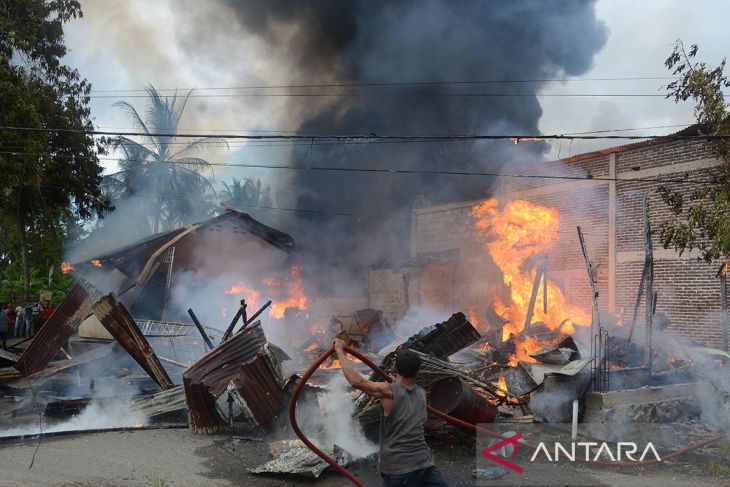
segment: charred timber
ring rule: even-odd
[[[204,328],[197,318],[197,317],[191,308],[189,308],[188,313],[198,330],[206,344],[209,351],[215,348],[211,340],[205,331]]]
[[[237,312],[234,316],[231,322],[227,328],[221,340],[223,342],[227,341],[232,335],[235,327],[239,319],[243,317],[244,324],[247,320],[245,315],[247,306],[245,299],[242,299],[239,308]]]
[[[106,329],[148,374],[165,390],[174,387],[173,383],[147,340],[137,326],[135,321],[118,298],[114,292],[102,298],[92,306],[92,311]]]

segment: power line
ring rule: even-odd
[[[666,80],[677,79],[672,76],[640,76],[638,77],[617,77],[595,78],[559,78],[525,79],[485,80],[462,80],[440,81],[417,81],[395,82],[336,83],[273,85],[257,85],[222,87],[182,88],[156,88],[157,92],[168,91],[196,91],[264,89],[295,89],[318,88],[353,87],[405,86],[434,86],[457,85],[502,84],[542,83],[547,82],[624,81]],[[146,92],[146,89],[110,89],[106,90],[92,90],[92,93],[141,92]]]
[[[424,97],[432,98],[439,97],[472,98],[522,98],[526,97],[559,98],[652,98],[656,97],[667,98],[667,94],[653,93],[460,93],[438,92],[406,92],[390,93],[344,92],[342,93],[239,93],[217,94],[191,94],[188,98],[241,98],[245,97],[254,98],[335,98],[343,97],[361,98],[396,97],[394,98],[413,97],[419,98]],[[149,98],[149,95],[85,95],[91,99],[126,99]]]
[[[338,135],[334,134],[302,135],[297,134],[289,135],[274,134],[270,135],[234,134],[221,135],[217,134],[130,132],[38,127],[26,127],[0,126],[0,131],[55,133],[72,133],[76,134],[141,137],[197,138],[210,138],[252,140],[256,141],[265,140],[303,140],[307,141],[324,140],[347,142],[361,140],[390,140],[435,141],[458,140],[466,141],[473,140],[502,140],[509,139],[514,141],[527,140],[609,140],[613,139],[624,140],[706,140],[729,139],[730,134],[664,135],[578,135],[556,134],[537,135],[531,134],[494,135],[482,134],[406,135],[379,135],[375,133],[363,134]]]
[[[249,141],[231,142],[227,144],[228,148],[266,147],[318,146],[337,145],[343,145],[341,141],[327,141],[323,140],[313,141],[306,139],[302,140]],[[611,129],[577,132],[565,132],[565,136],[592,134],[625,132],[666,128],[677,128],[690,126],[694,122],[688,122],[683,124],[665,125],[619,129]],[[427,141],[421,140],[369,140],[348,141],[343,144],[349,146],[358,145],[383,144],[398,143],[451,142],[451,140],[436,139]],[[156,142],[138,141],[136,139],[135,143],[148,148],[156,148]],[[189,141],[166,141],[164,145],[190,145]],[[4,146],[3,148],[11,151],[32,148],[29,146]],[[297,133],[297,131],[258,131],[264,133],[276,134],[281,133]],[[86,148],[86,145],[65,145],[64,148]],[[234,131],[233,128],[225,131]],[[249,129],[245,132],[254,132]],[[219,135],[218,138],[226,138]],[[127,128],[123,130],[132,130]]]
[[[208,162],[207,166],[218,167],[234,167],[260,169],[291,170],[297,171],[363,173],[386,174],[423,175],[459,176],[493,177],[580,181],[584,180],[610,182],[637,182],[707,184],[705,181],[695,181],[684,178],[621,178],[540,174],[530,174],[491,172],[412,169],[371,168],[319,166],[302,166],[291,164],[272,164]],[[147,161],[143,164],[173,164],[187,166],[199,166],[199,164],[188,162],[179,162],[173,163],[153,161]],[[14,155],[41,155],[34,153],[0,152],[0,154],[7,153]],[[105,158],[99,157],[98,160],[119,160],[115,158]],[[72,158],[76,157],[61,155],[55,157]],[[107,176],[119,174],[119,172]]]

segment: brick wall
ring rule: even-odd
[[[570,303],[590,309],[590,288],[575,228],[580,225],[585,236],[589,254],[594,263],[599,292],[599,308],[608,310],[610,262],[609,257],[609,197],[611,184],[615,185],[616,205],[615,240],[615,313],[630,319],[644,260],[643,194],[649,192],[651,226],[656,230],[653,239],[655,253],[654,290],[658,292],[658,311],[665,312],[672,322],[670,330],[681,336],[698,340],[718,347],[720,343],[719,284],[715,278],[716,266],[697,261],[693,256],[678,257],[673,251],[662,249],[658,239],[658,229],[669,216],[668,209],[656,192],[660,181],[569,181],[550,179],[515,178],[500,181],[498,199],[501,203],[518,198],[557,209],[561,219],[559,237],[549,254],[549,278],[561,286]],[[412,224],[411,257],[416,259],[450,251],[456,254],[454,266],[454,310],[462,310],[480,318],[493,297],[505,292],[501,277],[474,230],[470,211],[475,202],[465,202],[418,209],[414,211]],[[701,141],[675,141],[656,144],[636,144],[613,149],[618,179],[635,178],[708,180],[713,155]],[[600,178],[610,177],[610,149],[522,170],[524,174],[563,175]],[[384,295],[396,289],[402,295],[402,281],[399,273],[397,279],[383,280],[371,295]],[[637,332],[643,333],[643,310],[640,310]],[[393,304],[394,315],[405,311],[402,305]],[[693,186],[683,185],[687,195]],[[526,265],[537,265],[541,257]]]

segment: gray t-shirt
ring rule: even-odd
[[[391,383],[393,394],[393,408],[390,415],[386,417],[381,408],[380,425],[380,445],[379,466],[382,473],[388,475],[397,475],[411,472],[434,465],[433,454],[425,440],[423,427],[427,417],[427,403],[425,391],[417,385],[412,390],[408,390],[402,383]]]

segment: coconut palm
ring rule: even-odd
[[[120,136],[111,141],[111,147],[122,152],[123,156],[119,163],[121,170],[106,178],[106,190],[117,199],[122,198],[136,198],[135,202],[130,206],[138,215],[137,221],[146,223],[150,234],[168,230],[211,214],[215,207],[211,199],[212,185],[204,173],[210,170],[210,164],[204,159],[194,156],[198,151],[214,146],[227,146],[225,140],[213,136],[193,140],[176,138],[180,120],[192,90],[183,96],[161,96],[154,86],[150,85],[145,89],[150,99],[145,120],[129,102],[119,102],[114,105],[127,112],[135,128],[144,134],[139,141]]]
[[[271,207],[272,201],[269,186],[263,186],[260,179],[245,178],[243,181],[232,177],[232,181],[230,185],[222,182],[224,189],[218,193],[218,197],[223,205],[230,207],[241,209],[250,213],[256,213],[256,209]]]

